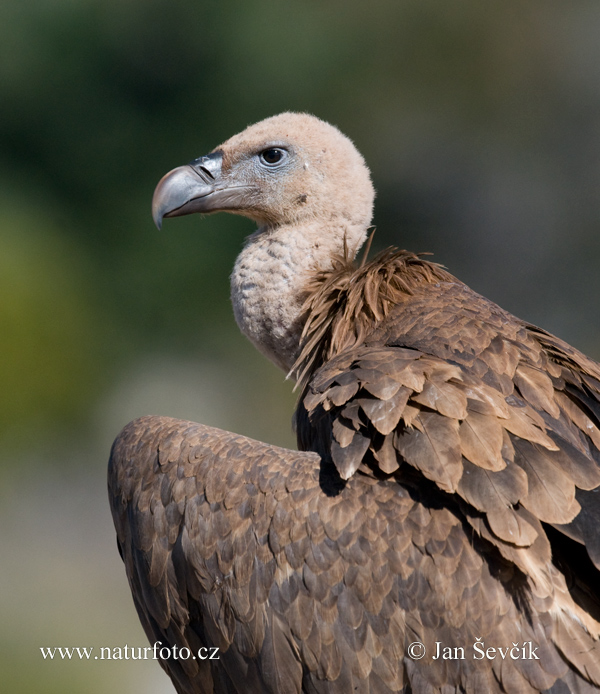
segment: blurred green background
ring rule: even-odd
[[[552,331],[596,358],[600,358],[600,5],[597,1],[349,0],[6,0],[0,6],[0,446],[0,679],[4,692],[165,694],[174,690],[155,662],[44,662],[39,647],[69,646],[102,647],[145,646],[117,550],[105,492],[105,469],[110,444],[122,425],[137,415],[155,413],[194,419],[279,444],[294,445],[289,423],[294,402],[291,385],[238,334],[228,302],[228,276],[251,222],[227,216],[167,221],[161,233],[152,226],[149,206],[154,185],[166,171],[204,153],[250,123],[283,110],[306,110],[334,123],[354,140],[371,166],[377,191],[375,248],[391,244],[428,252],[471,286],[513,312]]]

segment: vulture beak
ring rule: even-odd
[[[223,155],[221,151],[216,151],[208,155],[200,157],[186,165],[172,170],[161,179],[154,192],[152,203],[152,215],[157,228],[161,229],[163,218],[179,216],[195,213],[204,213],[239,208],[246,199],[247,186],[230,186],[222,180],[221,172]]]

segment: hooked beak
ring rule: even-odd
[[[216,151],[206,156],[200,157],[189,164],[172,170],[161,179],[154,192],[152,203],[152,213],[155,224],[160,230],[163,218],[179,216],[195,213],[204,213],[243,208],[248,199],[249,186],[228,185],[222,178],[222,162],[223,156],[221,151]]]

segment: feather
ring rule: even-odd
[[[441,415],[458,419],[464,419],[467,415],[467,399],[465,394],[457,387],[449,383],[442,381],[438,381],[430,379],[425,383],[421,392],[414,395],[412,399],[417,402],[439,412]]]
[[[400,419],[411,392],[408,388],[402,387],[390,398],[386,400],[382,400],[378,398],[361,398],[356,400],[370,421],[381,434],[386,435],[391,433],[396,427]]]
[[[491,511],[486,514],[488,522],[492,531],[503,540],[519,546],[528,546],[533,544],[539,533],[534,526],[522,517],[522,513],[512,508],[506,508],[498,511]]]
[[[543,421],[535,417],[535,412],[526,407],[509,407],[509,418],[502,424],[506,429],[513,434],[519,437],[540,445],[550,450],[558,450],[558,446],[550,438],[544,431],[545,427]]]
[[[379,376],[376,380],[363,382],[363,388],[366,390],[372,395],[382,400],[389,400],[399,391],[401,384],[388,376]]]
[[[523,505],[541,520],[550,523],[568,523],[576,516],[580,508],[575,499],[575,488],[573,483],[564,472],[559,469],[545,453],[543,448],[527,441],[516,439],[513,442],[516,454],[515,461],[525,472],[528,479],[528,493],[521,501]]]
[[[560,413],[558,406],[554,399],[554,390],[552,382],[548,375],[540,370],[524,364],[520,364],[515,375],[515,383],[521,392],[525,400],[535,407],[547,411],[552,417],[557,418]]]
[[[581,431],[589,437],[596,448],[600,450],[600,429],[570,397],[562,393],[557,393],[556,397],[558,404],[563,411],[575,424]]]
[[[270,621],[265,632],[265,637],[260,659],[262,676],[269,689],[284,694],[301,694],[302,669],[299,650],[287,626],[276,613],[272,613]]]
[[[373,451],[375,457],[379,464],[380,469],[387,474],[391,474],[399,468],[400,462],[395,448],[393,442],[393,436],[385,436],[381,447]]]
[[[600,486],[600,468],[597,462],[593,458],[588,455],[583,454],[577,449],[573,447],[566,441],[560,441],[561,447],[556,451],[548,451],[544,450],[543,453],[555,466],[564,471],[576,486],[583,490],[591,490]],[[552,438],[556,440],[557,436]]]
[[[356,471],[360,465],[364,455],[369,447],[369,439],[361,434],[356,433],[353,438],[351,443],[344,448],[335,439],[331,443],[331,456],[342,479],[348,480]]]
[[[520,361],[521,355],[517,346],[510,341],[499,335],[492,339],[488,347],[482,352],[481,357],[492,371],[513,378],[517,365]]]
[[[433,413],[421,412],[415,420],[422,426],[422,431],[415,428],[405,428],[397,433],[394,442],[396,449],[408,463],[418,469],[429,479],[435,482],[445,491],[454,492],[462,473],[462,469],[457,420],[448,419]]]
[[[357,399],[344,407],[341,411],[341,415],[348,420],[351,421],[355,430],[359,430],[363,423],[361,419],[360,412],[360,405]]]
[[[528,490],[527,476],[521,468],[513,464],[506,466],[502,471],[494,472],[479,467],[463,460],[464,473],[460,481],[458,489],[459,493],[476,508],[481,511],[494,511],[498,512],[515,505],[527,494]]]
[[[399,381],[401,385],[410,389],[417,393],[421,392],[425,384],[426,376],[423,370],[423,364],[418,362],[414,364],[408,364],[407,367],[395,375],[395,378]]]
[[[418,417],[421,412],[421,408],[417,406],[411,405],[409,402],[405,407],[402,413],[402,418],[406,427],[410,428],[415,427],[421,429],[421,426]]]
[[[354,396],[358,390],[359,386],[358,382],[355,382],[344,385],[338,385],[328,389],[327,394],[328,399],[336,406],[342,405]]]
[[[485,415],[492,415],[504,419],[509,418],[509,413],[508,406],[499,392],[480,383],[464,385],[464,392],[467,398],[468,406],[469,410]]]
[[[495,417],[481,414],[477,412],[469,412],[469,416],[459,426],[460,446],[462,455],[476,465],[489,470],[497,471],[506,468],[506,463],[502,456],[503,430],[499,420]]]
[[[355,432],[354,428],[348,426],[345,422],[343,417],[338,417],[333,421],[332,430],[335,439],[341,448],[345,448],[350,445],[354,437]]]

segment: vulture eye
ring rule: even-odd
[[[285,150],[280,148],[273,147],[265,150],[260,154],[260,158],[262,162],[268,166],[275,166],[281,163],[287,154]]]

